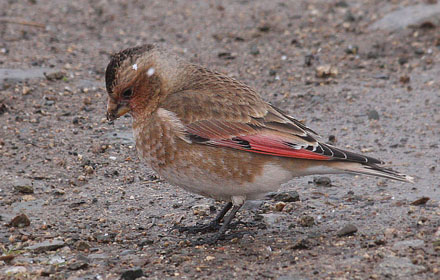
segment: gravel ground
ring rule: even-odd
[[[431,12],[440,7],[437,1],[327,1],[323,0],[301,1],[124,1],[107,0],[95,1],[17,1],[9,0],[0,2],[0,247],[0,278],[13,279],[138,279],[190,278],[213,279],[440,279],[440,183],[438,174],[440,128],[440,17],[423,12],[418,22],[406,22],[417,19],[394,14],[404,9],[424,9]],[[187,241],[202,237],[171,230],[175,224],[190,225],[209,220],[222,204],[170,186],[140,162],[133,147],[129,116],[109,125],[105,120],[104,70],[110,54],[127,47],[154,42],[171,49],[187,59],[227,73],[257,88],[264,98],[296,117],[341,147],[379,157],[400,171],[418,177],[415,185],[369,177],[351,176],[311,177],[294,180],[266,200],[250,202],[237,216],[241,222],[230,230],[227,239],[214,246],[190,246]],[[393,16],[397,23],[391,26],[381,21]]]

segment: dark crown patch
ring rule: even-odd
[[[111,56],[111,59],[106,69],[105,78],[106,84],[106,88],[108,93],[112,93],[117,70],[122,63],[124,61],[128,58],[132,58],[133,57],[141,54],[152,49],[155,46],[148,44],[144,45],[131,48],[126,49]]]

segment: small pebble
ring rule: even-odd
[[[211,212],[210,209],[211,208],[210,205],[206,204],[198,204],[200,205],[196,205],[192,206],[192,210],[194,215],[204,216],[208,216],[210,213]]]
[[[83,251],[91,249],[90,248],[90,246],[88,242],[84,241],[78,241],[76,244],[76,249]]]
[[[9,225],[13,227],[26,227],[30,225],[30,220],[27,216],[26,214],[20,214],[15,217],[10,221]]]
[[[132,268],[127,270],[126,270],[121,273],[121,278],[119,279],[128,280],[133,280],[141,277],[144,276],[143,272],[141,268]]]
[[[427,201],[431,199],[428,197],[422,197],[418,199],[412,202],[411,201],[411,205],[416,205],[414,206],[422,205],[426,204]]]
[[[311,247],[310,241],[306,239],[302,238],[299,239],[289,248],[295,250],[299,250],[310,249]]]
[[[358,54],[359,48],[358,46],[354,45],[349,45],[345,50],[346,53],[349,54],[354,54],[354,55]]]
[[[275,207],[276,211],[280,211],[281,212],[284,208],[286,205],[286,203],[284,202],[277,202],[275,205]]]
[[[331,179],[329,177],[323,176],[319,176],[321,177],[314,177],[313,179],[313,183],[318,186],[322,186],[329,187],[333,184],[331,184]]]
[[[330,135],[328,139],[329,143],[334,144],[336,143],[336,139],[335,135]]]
[[[27,194],[34,193],[33,184],[32,186],[32,181],[28,179],[20,178],[21,179],[16,179],[14,183],[13,184],[13,188],[18,192]]]
[[[297,191],[290,191],[286,192],[276,193],[273,198],[274,201],[287,202],[291,202],[300,201],[299,195]]]
[[[316,77],[322,78],[331,77],[331,76],[333,77],[338,75],[338,70],[336,67],[329,65],[321,65],[317,67],[316,67],[315,71],[316,73]]]
[[[406,75],[402,76],[401,75],[400,79],[399,79],[402,84],[404,84],[409,83],[410,79],[410,77]]]
[[[346,236],[352,235],[358,231],[357,227],[352,224],[347,224],[341,229],[337,232],[337,236],[341,237]]]
[[[368,119],[371,120],[379,120],[380,116],[379,118],[379,114],[376,110],[372,109],[373,110],[369,110],[367,113]]]
[[[68,265],[68,267],[69,270],[76,270],[85,269],[89,267],[88,263],[84,262],[74,262]]]
[[[314,218],[311,216],[304,216],[300,218],[300,222],[299,220],[301,226],[306,227],[310,227],[314,225],[315,223]]]
[[[311,66],[313,62],[314,58],[314,55],[310,54],[306,55],[305,54],[304,61],[304,65],[307,66]]]
[[[67,74],[61,71],[55,71],[57,72],[53,72],[46,74],[45,72],[44,75],[45,76],[47,80],[51,81],[55,80],[59,80],[63,79],[66,75]]]

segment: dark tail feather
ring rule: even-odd
[[[414,183],[414,177],[400,173],[396,171],[390,169],[384,168],[374,164],[366,164],[351,162],[334,162],[330,164],[335,168],[349,173],[362,174],[377,176],[404,182]]]

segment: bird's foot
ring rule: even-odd
[[[194,240],[190,241],[191,246],[210,245],[215,245],[219,243],[220,241],[225,240],[231,241],[236,240],[235,242],[239,242],[239,241],[245,234],[252,235],[253,235],[253,232],[248,231],[245,231],[241,232],[232,232],[234,233],[229,232],[228,234],[218,232],[210,236],[208,236],[200,237]]]
[[[214,221],[207,224],[203,224],[192,226],[174,226],[173,229],[177,229],[179,232],[198,233],[204,233],[216,231],[220,229],[220,225],[218,222]]]
[[[213,245],[217,244],[219,240],[223,240],[225,237],[224,233],[218,233],[218,232],[213,235],[209,236],[201,237],[195,240],[193,240],[191,241],[191,245],[195,246],[202,245]]]

